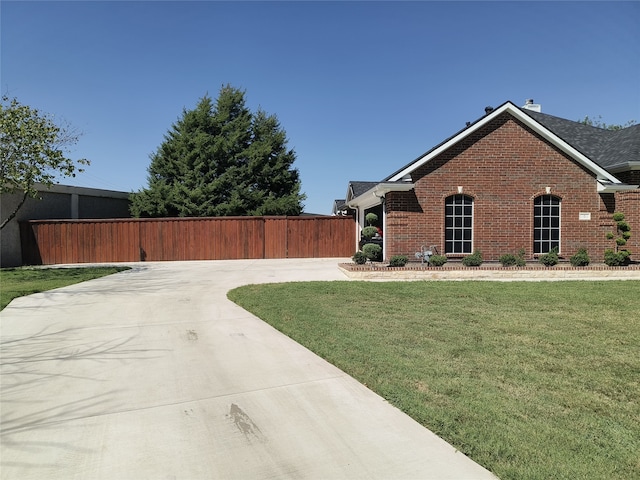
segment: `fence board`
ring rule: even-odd
[[[205,218],[137,219],[86,220],[34,220],[21,223],[23,264],[91,263],[149,261],[284,258],[350,257],[355,249],[355,221],[347,217],[228,217]]]

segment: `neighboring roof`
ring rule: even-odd
[[[132,193],[128,192],[83,187],[59,184],[55,184],[48,186],[37,182],[34,186],[38,192],[46,192],[68,194],[76,194],[85,196],[128,199]]]
[[[333,203],[332,211],[332,215],[336,215],[340,214],[348,208],[345,203],[346,203],[346,199],[335,199]]]

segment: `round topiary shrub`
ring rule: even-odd
[[[371,239],[374,235],[378,233],[378,231],[376,227],[372,226],[368,226],[362,229],[362,237],[366,239]]]
[[[466,266],[480,266],[483,262],[482,254],[479,250],[475,250],[473,254],[466,256],[462,259],[462,264]]]
[[[365,264],[367,260],[367,256],[361,251],[356,251],[352,258],[352,259],[356,264],[361,265]]]
[[[432,255],[429,259],[429,264],[433,266],[441,266],[447,263],[448,258],[444,255]]]
[[[390,261],[389,266],[394,267],[402,267],[406,265],[408,261],[408,257],[405,255],[395,255],[391,257]]]
[[[589,265],[590,259],[585,248],[580,248],[574,255],[570,257],[570,261],[571,265],[576,267],[585,266]]]
[[[378,215],[372,212],[366,214],[365,219],[365,220],[369,226],[370,224],[371,226],[376,224],[378,220]]]
[[[366,244],[362,247],[362,251],[369,260],[374,261],[379,261],[382,251],[382,247],[379,245],[370,243]]]

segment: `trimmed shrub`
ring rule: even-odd
[[[480,266],[483,262],[482,254],[479,250],[475,250],[473,254],[466,256],[462,259],[462,264],[466,266]]]
[[[513,266],[517,265],[518,257],[514,254],[509,253],[503,255],[499,257],[499,262],[505,267]]]
[[[372,226],[376,224],[378,220],[378,217],[376,213],[370,212],[371,213],[367,213],[365,217],[365,222],[366,220],[367,224]]]
[[[429,260],[429,264],[433,266],[441,266],[447,263],[448,258],[444,255],[432,255]]]
[[[616,224],[616,230],[615,234],[612,232],[606,232],[606,238],[610,240],[615,238],[615,242],[616,246],[615,251],[611,249],[605,251],[605,263],[610,266],[615,266],[626,265],[630,263],[630,254],[627,250],[623,248],[627,243],[631,236],[631,229],[629,224],[625,220],[625,215],[620,212],[615,212],[612,217]]]
[[[623,266],[628,264],[630,260],[629,255],[630,257],[629,251],[623,250],[616,252],[613,250],[609,249],[604,252],[604,263],[609,266]]]
[[[369,243],[362,246],[362,251],[365,255],[370,261],[376,261],[380,259],[382,248],[381,246],[373,243]]]
[[[631,229],[629,225],[626,221],[622,220],[617,222],[617,227],[620,231],[621,232],[629,232]]]
[[[590,259],[585,248],[580,248],[574,255],[570,257],[570,261],[571,265],[576,267],[585,266],[589,265]]]
[[[361,251],[356,251],[352,258],[352,259],[356,264],[361,265],[365,264],[367,260],[367,256]]]
[[[393,255],[395,256],[391,257],[389,265],[392,267],[402,267],[406,265],[408,261],[408,257],[405,255]]]
[[[371,239],[378,231],[376,227],[372,226],[368,226],[362,229],[362,237],[367,239]]]
[[[539,262],[548,267],[556,265],[559,261],[558,252],[558,248],[554,247],[550,252],[544,254],[539,257]]]

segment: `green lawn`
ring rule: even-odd
[[[359,380],[502,479],[640,479],[640,281],[575,282],[407,282],[385,283],[355,282],[317,282],[243,286],[230,292],[228,297]]]
[[[129,269],[129,267],[82,267],[80,268],[26,268],[0,269],[0,310],[5,308],[14,298],[70,285],[112,274],[121,271]]]

